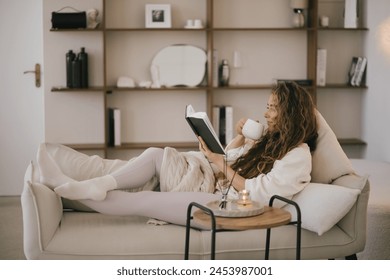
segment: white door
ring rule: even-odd
[[[1,133],[0,152],[0,196],[19,195],[22,190],[24,173],[29,162],[35,159],[38,144],[44,140],[43,101],[43,79],[39,88],[35,87],[35,73],[24,74],[24,71],[34,70],[36,62],[43,66],[42,0],[0,0],[0,56],[1,60],[0,73],[0,129]],[[45,70],[41,69],[43,74]]]

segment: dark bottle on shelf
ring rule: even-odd
[[[73,82],[72,67],[72,63],[74,60],[76,56],[75,53],[74,54],[72,50],[69,50],[66,54],[66,85],[68,88],[72,88],[73,86]]]
[[[88,55],[85,51],[85,48],[83,47],[82,46],[81,51],[78,55],[78,56],[80,63],[81,71],[80,69],[81,79],[81,88],[88,88]]]
[[[80,61],[78,57],[76,57],[72,62],[72,87],[75,88],[81,88],[81,65]]]
[[[228,63],[229,62],[225,59],[223,59],[221,64],[219,68],[219,86],[228,86],[229,84],[230,71]]]

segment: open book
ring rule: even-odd
[[[215,153],[221,154],[225,154],[223,146],[220,142],[218,137],[206,113],[204,112],[195,112],[194,108],[190,105],[187,105],[186,108],[185,118],[193,130],[196,136],[201,136],[207,145],[210,150]]]

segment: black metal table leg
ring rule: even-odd
[[[296,202],[277,195],[275,195],[271,197],[269,204],[271,208],[275,199],[278,199],[294,206],[296,210],[297,214],[297,220],[295,221],[290,222],[289,224],[295,224],[297,225],[296,244],[296,260],[300,260],[301,256],[301,212],[299,206]],[[266,242],[265,259],[267,260],[269,259],[270,241],[271,228],[268,228],[267,231]]]
[[[216,223],[215,216],[212,210],[202,205],[195,202],[191,202],[193,203],[190,203],[187,209],[186,233],[185,244],[185,260],[189,260],[189,253],[190,231],[190,226],[192,218],[193,218],[191,214],[192,212],[192,208],[195,207],[201,209],[201,210],[206,212],[210,215],[211,219],[211,260],[215,260],[216,234]]]
[[[269,255],[270,245],[270,241],[271,229],[269,228],[267,228],[266,240],[265,253],[265,260],[269,260]]]

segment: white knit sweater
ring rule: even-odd
[[[312,158],[308,145],[304,143],[287,153],[282,159],[275,162],[271,171],[266,174],[261,174],[254,178],[245,180],[245,189],[249,190],[251,195],[251,199],[259,202],[264,205],[268,205],[269,199],[275,194],[288,198],[292,198],[292,196],[303,190],[309,183],[311,179]],[[241,155],[247,152],[249,148],[247,145],[241,147],[227,150],[229,160],[232,161]]]

